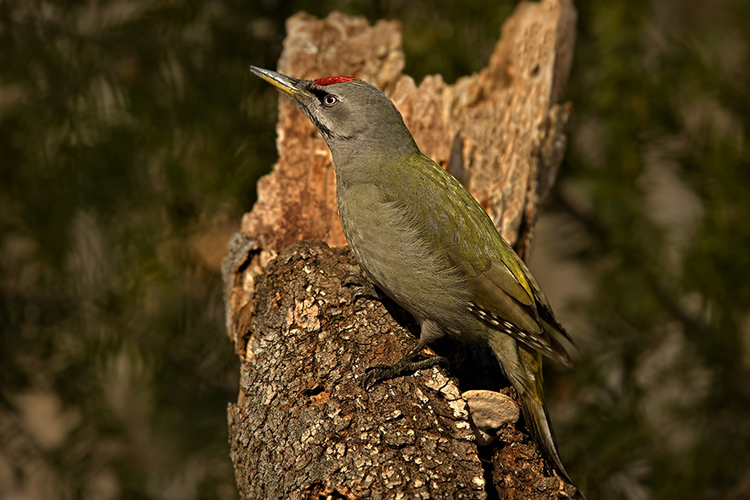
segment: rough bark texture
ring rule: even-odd
[[[578,492],[548,471],[536,446],[513,416],[496,431],[483,429],[483,444],[498,436],[493,444],[478,449],[463,390],[488,389],[516,396],[503,380],[496,364],[480,349],[441,341],[434,349],[451,360],[450,370],[436,368],[379,384],[369,392],[362,391],[361,382],[366,366],[395,362],[413,346],[418,331],[409,315],[388,300],[351,299],[350,291],[341,287],[340,277],[357,266],[348,250],[334,247],[345,245],[335,207],[335,175],[327,147],[307,118],[284,100],[280,101],[278,131],[279,163],[258,185],[258,203],[243,219],[242,232],[234,236],[223,265],[228,332],[242,361],[240,398],[229,409],[230,442],[239,489],[243,498],[574,498]],[[488,68],[449,87],[439,76],[427,77],[418,88],[410,77],[401,75],[404,61],[398,23],[381,21],[370,27],[364,19],[332,14],[322,21],[300,13],[287,22],[288,35],[278,70],[293,77],[312,78],[343,74],[365,79],[385,90],[396,102],[421,149],[461,179],[492,216],[502,233],[523,254],[529,246],[536,210],[553,182],[566,143],[563,133],[569,107],[557,104],[572,60],[575,12],[568,0],[546,0],[538,4],[522,3],[506,24]]]
[[[251,340],[252,361],[242,365],[240,398],[229,410],[233,457],[239,486],[244,498],[326,498],[393,498],[400,494],[407,498],[430,498],[437,489],[444,498],[483,498],[485,483],[465,405],[455,384],[450,383],[443,372],[433,369],[418,376],[381,384],[367,393],[360,386],[365,367],[392,359],[391,351],[405,352],[414,339],[398,321],[408,324],[408,315],[390,304],[393,314],[380,302],[367,300],[351,301],[348,291],[341,289],[340,278],[356,264],[347,249],[332,249],[320,241],[293,244],[272,261],[258,280]]]

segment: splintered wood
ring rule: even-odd
[[[568,107],[558,104],[572,61],[575,32],[575,12],[569,1],[522,3],[505,25],[488,66],[476,74],[459,79],[454,85],[446,85],[439,75],[426,77],[418,87],[410,76],[401,74],[405,62],[398,22],[382,20],[370,27],[364,18],[351,18],[335,12],[322,21],[305,14],[297,14],[287,21],[288,34],[277,71],[296,78],[311,79],[337,75],[353,76],[370,82],[385,91],[396,103],[421,150],[460,178],[489,214],[505,238],[525,254],[538,205],[552,184],[565,147],[564,127],[568,117]],[[279,160],[273,171],[258,182],[258,202],[243,219],[242,232],[268,250],[278,251],[295,241],[318,238],[333,246],[346,245],[336,212],[335,173],[328,148],[310,121],[286,99],[280,99],[277,131]]]

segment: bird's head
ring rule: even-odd
[[[276,87],[299,108],[304,112],[320,132],[331,150],[338,168],[340,162],[356,161],[356,156],[362,157],[379,158],[385,151],[392,155],[401,151],[416,150],[416,145],[400,114],[390,99],[381,91],[372,85],[362,80],[350,77],[338,76],[309,80],[296,79],[276,72],[251,66],[252,72]]]

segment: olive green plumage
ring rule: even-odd
[[[337,176],[337,201],[342,227],[350,247],[360,265],[377,286],[414,316],[422,330],[416,347],[395,366],[380,365],[368,374],[368,382],[391,376],[426,363],[412,360],[425,345],[447,333],[465,341],[489,345],[520,398],[526,423],[552,466],[566,479],[570,480],[560,460],[544,403],[540,353],[570,366],[570,358],[554,335],[569,336],[554,318],[547,299],[522,261],[502,237],[480,205],[457,180],[419,150],[393,103],[380,91],[366,82],[346,77],[335,77],[312,81],[294,79],[275,72],[251,67],[254,73],[282,90],[315,124],[331,150]]]

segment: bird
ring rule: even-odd
[[[489,347],[518,396],[526,425],[550,466],[566,481],[573,484],[561,461],[543,395],[542,354],[570,367],[571,359],[558,337],[576,345],[555,317],[547,298],[523,261],[499,233],[487,213],[459,181],[419,149],[395,104],[380,90],[364,80],[347,76],[334,76],[310,80],[298,79],[251,65],[251,72],[274,86],[309,118],[330,148],[336,174],[337,209],[345,238],[363,273],[389,297],[413,316],[421,328],[417,343],[397,364],[368,367],[364,388],[385,379],[446,361],[439,357],[415,361],[422,349],[444,335]]]

